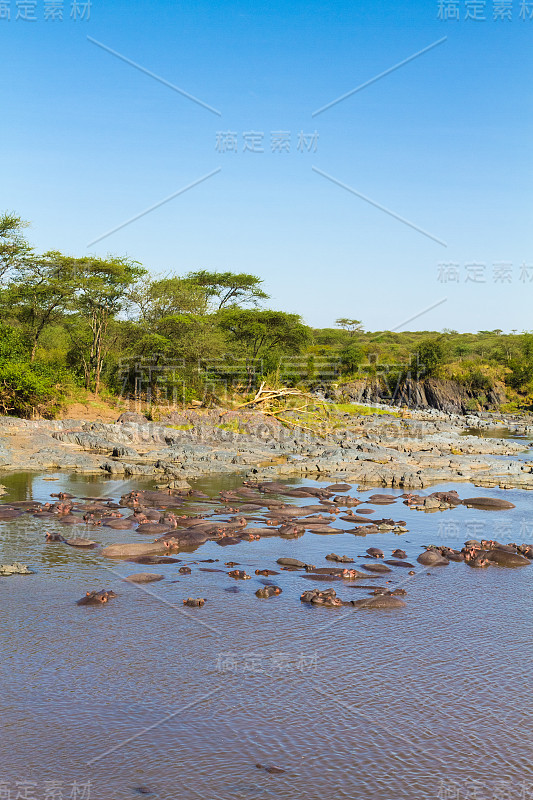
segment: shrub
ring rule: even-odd
[[[57,372],[52,373],[40,365],[33,365],[27,362],[6,361],[0,368],[0,411],[4,414],[25,417],[31,417],[38,414],[47,418],[53,418],[59,410],[63,396],[62,388],[57,379]]]

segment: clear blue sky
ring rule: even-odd
[[[33,224],[28,237],[41,250],[57,248],[73,254],[128,254],[158,275],[200,269],[250,271],[263,277],[274,307],[300,313],[310,325],[331,326],[340,315],[361,319],[367,330],[394,328],[446,297],[447,301],[405,325],[405,329],[531,329],[533,275],[532,196],[532,132],[533,2],[520,17],[523,0],[512,0],[512,19],[493,19],[496,0],[486,0],[483,20],[464,19],[473,0],[458,0],[459,20],[439,20],[439,0],[373,0],[237,2],[132,2],[93,0],[89,19],[70,19],[71,0],[64,0],[64,20],[43,19],[51,0],[35,0],[35,21],[16,19],[16,0],[8,0],[12,19],[0,19],[0,51],[3,59],[0,208],[14,210]],[[91,247],[87,243],[220,167],[220,172]],[[443,38],[447,40],[317,116],[313,112]],[[220,117],[94,44],[89,36],[221,112]],[[442,245],[319,174],[325,173],[447,244]],[[262,132],[264,153],[243,152],[244,131]],[[272,131],[290,131],[290,152],[270,152]],[[238,153],[217,150],[217,132],[236,132]],[[318,133],[316,152],[298,151],[298,133]],[[459,282],[439,280],[439,264],[456,264]],[[466,264],[485,264],[484,283],[474,282]],[[493,265],[503,262],[513,267],[497,272]],[[520,275],[522,263],[532,266],[527,276]]]

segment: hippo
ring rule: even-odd
[[[364,609],[394,609],[406,607],[406,603],[397,596],[390,594],[379,594],[373,597],[352,601],[352,605]]]
[[[140,556],[129,559],[130,563],[136,563],[146,565],[168,564],[175,563],[180,563],[181,559],[165,556]]]
[[[229,577],[233,578],[237,580],[244,580],[251,579],[251,576],[246,573],[245,571],[241,570],[234,570],[227,573]]]
[[[397,496],[391,495],[379,494],[375,494],[367,498],[367,502],[370,502],[374,504],[382,505],[394,503],[398,499]]]
[[[226,535],[223,535],[215,541],[218,545],[223,547],[228,546],[240,544],[242,540],[239,537]]]
[[[282,590],[279,586],[271,585],[263,588],[258,589],[255,593],[256,597],[260,599],[268,599],[272,597],[276,596],[282,593]]]
[[[265,576],[267,576],[265,577],[277,575],[280,573],[273,570],[265,569],[256,569],[255,572],[256,575]]]
[[[456,506],[462,503],[459,497],[458,493],[454,490],[447,492],[433,492],[428,496],[438,500],[445,504],[452,506]]]
[[[459,551],[448,548],[444,548],[441,550],[441,554],[450,561],[458,562],[464,561],[464,555]]]
[[[310,567],[306,569],[307,574],[324,575],[329,576],[336,575],[340,575],[345,571],[345,568],[339,567],[327,566],[329,567]]]
[[[133,557],[137,557],[158,554],[163,554],[169,550],[164,542],[155,542],[153,543],[117,544],[105,547],[102,551],[102,555],[111,558],[127,559]]]
[[[345,483],[337,483],[326,487],[326,492],[342,492],[349,491],[352,487],[352,485]]]
[[[47,542],[62,543],[66,543],[67,541],[61,534],[53,532],[53,533],[47,531],[45,535],[45,541]]]
[[[246,529],[246,532],[251,535],[261,537],[277,536],[278,530],[272,527],[251,527]]]
[[[325,559],[328,560],[340,563],[353,563],[354,559],[347,556],[346,555],[340,556],[334,553],[332,553],[325,556]]]
[[[476,497],[472,498],[463,499],[462,504],[468,507],[484,510],[502,510],[515,508],[515,505],[509,501],[498,498],[484,497]]]
[[[476,568],[484,568],[488,567],[490,563],[485,553],[481,552],[476,556],[465,559],[466,563],[471,567]]]
[[[407,568],[413,568],[414,566],[413,564],[407,561],[398,559],[388,559],[383,562],[386,564],[392,566]]]
[[[170,523],[169,524],[163,523],[148,522],[139,524],[135,533],[142,534],[155,535],[168,533],[175,529],[177,525]]]
[[[125,578],[126,582],[137,583],[145,583],[156,582],[164,579],[163,575],[155,573],[135,573]]]
[[[361,578],[367,578],[369,577],[355,569],[344,569],[342,572],[342,576],[343,580],[353,580]]]
[[[490,562],[503,567],[520,567],[530,565],[530,560],[526,557],[517,553],[512,553],[505,549],[497,547],[487,552],[487,557]]]
[[[183,605],[189,607],[203,607],[206,601],[205,598],[188,598],[183,600]]]
[[[108,600],[117,596],[115,592],[111,590],[101,590],[97,591],[88,591],[85,596],[78,600],[76,605],[93,605],[97,606],[106,604]]]
[[[441,554],[433,550],[427,550],[420,554],[417,558],[417,562],[425,566],[445,566],[449,564],[448,559],[444,558]]]
[[[392,557],[398,559],[402,559],[402,560],[407,558],[407,554],[403,550],[399,549],[395,549],[392,554]]]
[[[533,559],[533,545],[529,544],[522,544],[518,546],[517,547],[517,551],[529,559]]]
[[[9,508],[0,508],[0,521],[6,521],[17,518],[23,514],[23,512],[21,509]]]
[[[128,518],[118,519],[108,519],[104,518],[101,523],[114,530],[128,530],[133,528],[136,524],[134,520]]]
[[[85,524],[85,520],[73,514],[66,514],[59,520],[60,524],[65,525],[70,525]]]
[[[371,547],[366,550],[366,552],[370,557],[375,558],[384,558],[384,554],[383,550],[380,549],[375,547]]]
[[[338,607],[342,607],[343,603],[340,599],[336,597],[336,593],[334,589],[331,588],[321,591],[317,589],[304,592],[300,598],[302,602],[330,608]]]
[[[120,506],[133,506],[143,505],[161,508],[169,508],[176,507],[185,501],[174,490],[169,489],[165,491],[144,490],[131,492],[120,499]]]
[[[285,557],[277,558],[277,563],[283,566],[293,567],[297,569],[304,569],[308,568],[310,569],[314,569],[314,566],[305,563],[297,559]]]
[[[324,535],[336,535],[341,534],[344,532],[340,529],[331,526],[325,525],[311,525],[310,530],[313,534]]]
[[[78,548],[91,549],[97,548],[99,545],[99,543],[89,539],[83,538],[68,538],[64,540],[66,544],[72,547]]]
[[[178,572],[183,575],[186,574],[191,574],[192,571],[190,567],[186,566],[183,566],[179,568]]]
[[[391,568],[382,563],[370,563],[362,565],[363,569],[370,572],[379,573],[387,573],[391,572]]]
[[[282,537],[289,538],[294,538],[304,534],[304,529],[292,524],[281,525],[277,530],[278,535]]]
[[[359,536],[365,536],[369,534],[379,533],[379,528],[375,525],[368,525],[364,526],[360,526],[346,531],[344,532]]]

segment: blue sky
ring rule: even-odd
[[[0,208],[14,210],[32,223],[28,238],[41,250],[56,248],[79,256],[85,253],[130,255],[158,275],[200,269],[248,271],[262,276],[273,306],[301,314],[310,325],[331,326],[341,315],[361,319],[366,329],[530,329],[533,284],[532,195],[532,87],[533,4],[520,0],[486,0],[483,20],[465,19],[474,0],[457,0],[459,20],[439,20],[439,0],[323,2],[115,2],[92,0],[90,19],[70,19],[71,0],[64,0],[64,20],[44,20],[46,0],[35,0],[34,21],[17,19],[17,0],[6,0],[12,19],[0,19],[0,43],[3,62]],[[221,112],[220,117],[91,42],[90,37]],[[445,41],[316,116],[316,110],[445,37]],[[88,248],[88,243],[217,169],[218,173]],[[245,131],[263,133],[263,152],[243,152]],[[271,152],[271,133],[290,132],[290,151]],[[217,134],[236,133],[238,153],[217,150]],[[297,149],[299,132],[311,135],[317,132],[316,152]],[[497,6],[510,5],[512,19],[493,19]],[[360,198],[360,194],[405,220],[409,225]]]

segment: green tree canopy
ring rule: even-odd
[[[311,339],[310,330],[303,324],[300,316],[279,311],[229,308],[221,311],[218,316],[220,328],[227,333],[229,343],[244,357],[249,378],[248,383],[250,388],[253,373],[261,360],[284,354],[296,355],[302,352]]]
[[[0,278],[6,276],[11,270],[15,269],[22,264],[32,251],[30,246],[22,234],[22,231],[30,225],[12,212],[5,212],[0,215]]]
[[[103,364],[111,343],[109,335],[111,322],[120,312],[126,304],[128,290],[145,276],[146,271],[138,262],[134,262],[122,257],[108,256],[107,260],[94,257],[71,259],[69,263],[69,271],[75,282],[75,289],[68,326],[75,350],[83,364],[86,389],[93,389],[97,396],[99,392]]]
[[[216,308],[221,309],[233,305],[251,304],[255,306],[262,300],[266,300],[270,297],[261,289],[262,279],[251,274],[226,272],[211,272],[203,270],[189,273],[185,278],[192,284],[203,288],[207,299],[214,302]]]
[[[192,315],[199,316],[207,313],[208,305],[205,290],[201,287],[190,282],[189,280],[174,276],[155,280],[146,277],[132,287],[128,294],[128,304],[134,316],[145,322],[152,323],[169,316],[178,315]]]

